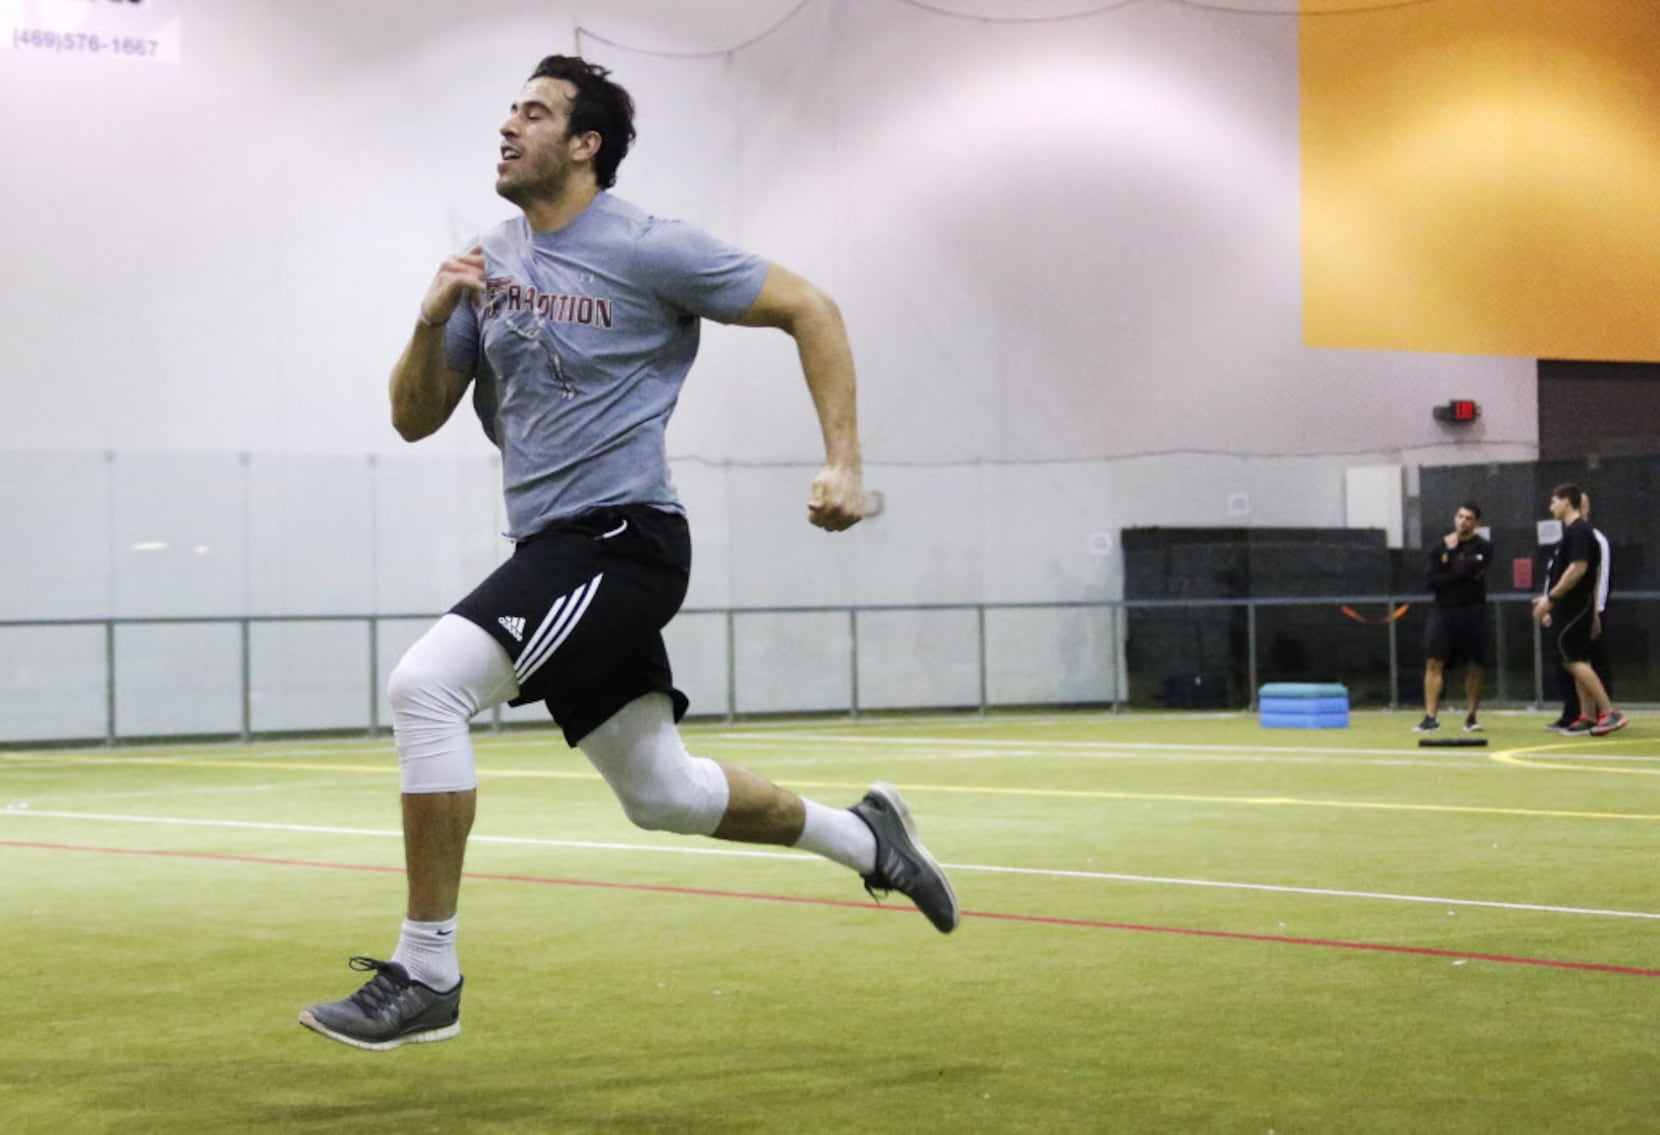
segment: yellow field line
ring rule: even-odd
[[[1564,764],[1520,759],[1521,754],[1544,752],[1576,747],[1583,742],[1562,742],[1508,749],[1490,754],[1489,759],[1509,766],[1530,769],[1574,771],[1590,771],[1629,775],[1660,775],[1660,769],[1629,768],[1582,764]]]
[[[1040,789],[937,785],[908,783],[903,786],[906,790],[966,794],[1207,803],[1399,811],[1569,818],[1660,821],[1660,814],[1611,813],[1537,809],[1310,799],[1290,797],[1252,797],[1120,792],[1091,790]],[[792,782],[793,786],[821,788],[861,788],[865,786],[832,782]]]

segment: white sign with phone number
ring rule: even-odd
[[[179,23],[175,0],[0,0],[0,54],[69,59],[177,62],[180,56]]]

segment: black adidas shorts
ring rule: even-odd
[[[1425,653],[1427,658],[1455,666],[1462,664],[1485,667],[1487,658],[1487,612],[1482,603],[1452,606],[1435,606],[1431,608],[1425,627]]]
[[[689,701],[674,685],[661,630],[679,609],[688,587],[691,553],[689,530],[684,516],[643,504],[590,511],[518,542],[513,555],[452,610],[490,633],[511,656],[521,692],[512,705],[542,700],[572,746],[631,701],[646,693],[661,692],[671,696],[676,721],[684,715]]]

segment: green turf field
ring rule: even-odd
[[[942,937],[902,902],[875,907],[849,872],[804,855],[650,834],[633,829],[581,756],[538,730],[480,737],[480,808],[462,900],[460,947],[467,988],[460,1038],[374,1055],[330,1043],[294,1023],[299,1008],[355,989],[349,954],[390,955],[402,911],[396,767],[388,741],[338,740],[0,755],[0,889],[9,918],[0,1034],[0,1131],[22,1132],[979,1132],[1660,1132],[1660,731],[1651,717],[1608,739],[1568,741],[1541,730],[1546,714],[1489,716],[1490,749],[1419,750],[1405,714],[1360,714],[1346,731],[1261,730],[1249,716],[1077,715],[839,719],[689,728],[694,752],[743,764],[827,803],[850,803],[876,777],[902,787],[930,847],[950,868],[966,914],[957,933]]]

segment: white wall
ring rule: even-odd
[[[1,276],[0,520],[15,537],[0,555],[7,616],[439,609],[502,554],[489,451],[468,412],[412,450],[387,425],[384,379],[438,258],[509,211],[491,192],[497,124],[538,57],[580,44],[637,95],[641,141],[622,168],[619,192],[652,211],[681,216],[808,274],[839,298],[856,342],[870,483],[887,491],[888,515],[844,537],[826,537],[801,521],[819,436],[784,336],[712,327],[669,439],[698,538],[692,605],[1076,599],[1118,594],[1117,557],[1090,555],[1089,537],[1134,524],[1343,524],[1346,466],[1523,460],[1537,453],[1532,361],[1307,349],[1301,345],[1296,20],[1147,0],[1076,20],[1077,0],[930,0],[964,19],[894,0],[479,0],[150,0],[177,13],[180,61],[156,63],[0,51],[0,240],[12,268]],[[1432,422],[1429,408],[1456,395],[1483,403],[1483,420],[1466,434]],[[133,546],[166,527],[167,552],[134,553]],[[0,0],[3,16],[67,0]]]
[[[687,217],[815,276],[843,301],[861,354],[868,454],[875,461],[1047,460],[1189,450],[1258,455],[1416,450],[1448,439],[1427,409],[1457,394],[1484,403],[1483,431],[1457,449],[1475,460],[1493,443],[1534,444],[1532,365],[1524,360],[1308,350],[1300,346],[1296,22],[1150,1],[1072,21],[1010,24],[951,18],[893,0],[813,0],[771,34],[734,53],[673,59],[582,39],[639,97],[641,140],[618,189],[650,209]],[[508,210],[490,191],[496,125],[521,76],[543,52],[570,49],[579,23],[656,48],[757,34],[793,9],[794,0],[566,5],[503,0],[460,6],[438,0],[176,0],[183,47],[178,64],[0,54],[0,99],[12,110],[1,119],[0,229],[16,269],[0,281],[8,344],[0,449],[135,449],[358,453],[401,449],[385,421],[383,380],[437,257]],[[715,331],[675,431],[676,454],[738,462],[812,459],[816,435],[781,336]],[[1034,17],[1076,5],[956,1],[958,11]],[[424,451],[478,452],[476,430],[462,420]]]
[[[839,537],[802,523],[819,436],[783,335],[713,328],[670,436],[698,544],[689,607],[1064,601],[1118,596],[1118,530],[1136,524],[1344,524],[1347,466],[1528,460],[1537,448],[1532,361],[1301,348],[1296,21],[1146,0],[1081,19],[1082,0],[477,0],[145,0],[179,37],[176,62],[0,49],[0,246],[8,250],[0,297],[0,618],[426,612],[442,610],[504,555],[493,455],[465,410],[432,440],[405,447],[386,423],[385,378],[437,259],[509,211],[491,190],[497,123],[539,56],[576,47],[610,66],[639,99],[639,141],[618,190],[651,211],[686,218],[811,276],[842,301],[860,361],[868,480],[889,499],[885,516]],[[744,616],[730,686],[723,617],[685,616],[671,631],[682,682],[701,710],[838,708],[854,695],[843,616]],[[174,625],[121,628],[116,643],[115,718],[122,733],[217,732],[238,728],[236,628]],[[367,721],[367,623],[252,626],[252,728],[356,727]],[[0,741],[102,734],[106,707],[102,629],[0,629]],[[1103,612],[1003,611],[987,617],[991,700],[1096,700],[1109,694],[1117,656]],[[954,704],[978,697],[969,615],[864,616],[863,705]],[[0,0],[8,26],[89,12],[85,0]],[[1482,423],[1462,434],[1432,423],[1429,408],[1454,396],[1482,402]],[[419,619],[380,626],[379,671],[423,628]]]

